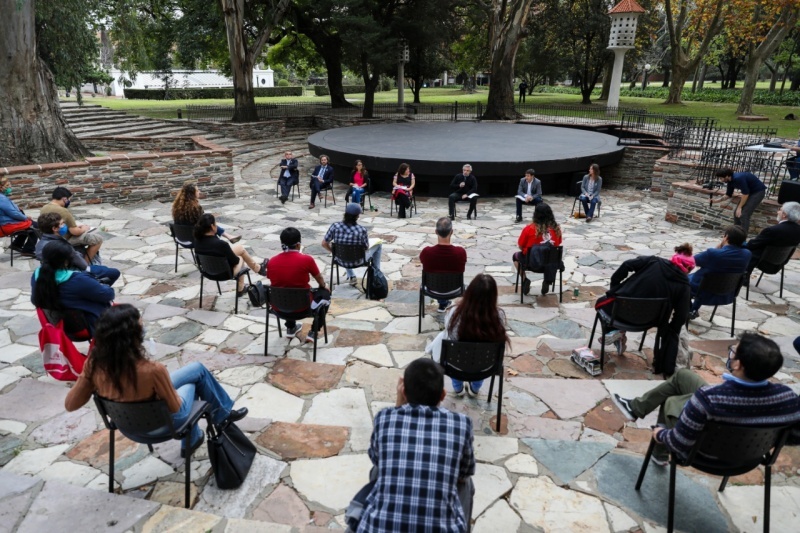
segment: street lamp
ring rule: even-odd
[[[408,42],[405,38],[400,40],[398,52],[398,71],[397,78],[398,100],[398,109],[403,111],[404,103],[404,64],[409,62],[409,51]]]
[[[615,56],[607,105],[608,113],[614,114],[619,105],[619,98],[625,52],[634,47],[636,29],[639,16],[646,11],[634,0],[622,0],[609,11],[611,25],[608,48],[614,52]]]
[[[651,69],[651,65],[648,63],[643,66],[642,88],[644,91],[647,85],[647,79],[648,73]]]

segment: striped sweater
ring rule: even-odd
[[[696,391],[684,408],[675,427],[659,432],[659,438],[670,450],[682,459],[686,458],[708,420],[746,425],[759,426],[787,424],[800,424],[800,397],[786,385],[765,382],[757,383],[742,383],[729,375],[725,375],[726,380],[719,385],[703,387]],[[800,444],[800,426],[796,426],[786,444]]]

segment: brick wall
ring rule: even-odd
[[[199,184],[205,194],[212,198],[234,198],[232,151],[198,136],[184,139],[193,143],[197,150],[139,154],[123,154],[104,157],[89,157],[83,161],[0,168],[0,175],[7,175],[14,193],[11,197],[17,205],[23,208],[36,208],[50,201],[52,190],[57,186],[65,186],[76,194],[76,203],[108,203],[117,205],[157,200],[169,203],[185,181],[191,179]]]
[[[655,162],[652,170],[651,187],[651,194],[656,197],[667,198],[670,191],[671,184],[678,182],[686,182],[692,179],[696,164],[692,162],[670,160],[667,155]]]
[[[617,164],[601,168],[601,174],[604,180],[603,187],[613,189],[640,187],[651,188],[651,179],[655,163],[668,153],[668,149],[663,147],[637,146],[626,146],[623,159]]]
[[[378,124],[408,122],[403,118],[391,119],[381,118],[365,119],[357,116],[316,115],[315,120],[316,126],[324,130],[343,127],[367,125]]]
[[[709,207],[709,193],[717,197],[724,194],[724,190],[709,191],[692,182],[673,182],[670,187],[665,220],[686,227],[710,229],[723,229],[733,223],[733,209],[728,207],[728,202],[723,202]],[[780,205],[773,199],[765,199],[756,210],[752,217],[748,236],[755,236],[763,229],[776,223],[776,215]],[[734,205],[738,204],[739,194],[734,194]]]
[[[194,142],[192,138],[188,137],[137,137],[115,136],[104,136],[102,137],[92,137],[82,138],[81,142],[92,152],[171,152],[197,150],[202,148]]]
[[[286,120],[282,119],[269,120],[250,123],[216,122],[194,121],[169,121],[184,126],[199,129],[210,133],[214,133],[242,140],[253,140],[269,138],[279,138],[285,134],[286,126]]]

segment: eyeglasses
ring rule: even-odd
[[[728,359],[734,359],[736,354],[736,350],[738,346],[739,345],[729,345],[728,350]]]

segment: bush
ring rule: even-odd
[[[364,85],[343,85],[344,94],[364,93],[365,89]],[[328,96],[330,93],[327,85],[315,85],[314,90],[315,96]]]
[[[192,88],[188,89],[178,88],[170,89],[166,99],[172,100],[195,99],[234,99],[233,88],[230,88]],[[255,97],[303,96],[303,87],[297,86],[295,87],[264,87],[254,88]],[[124,93],[126,98],[131,99],[154,100],[165,100],[164,89],[135,89],[125,88]]]
[[[382,77],[379,86],[377,90],[382,91],[388,91],[392,90],[394,86],[394,82],[391,78],[387,77]]]
[[[287,79],[279,79],[277,85],[279,87],[287,87],[291,85]]]

